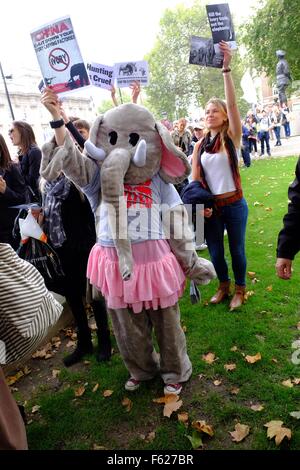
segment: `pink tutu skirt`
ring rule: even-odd
[[[132,252],[134,264],[134,271],[129,281],[123,281],[120,274],[117,253],[115,247],[107,247],[96,244],[92,249],[89,257],[87,271],[87,276],[92,284],[99,290],[106,299],[107,305],[110,309],[131,308],[134,313],[138,313],[145,309],[152,309],[165,308],[176,304],[178,300],[182,295],[185,287],[185,275],[166,240],[153,240],[132,244]]]

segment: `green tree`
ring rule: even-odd
[[[213,96],[224,97],[223,78],[220,69],[208,68],[189,64],[190,36],[195,35],[209,38],[211,34],[207,18],[206,10],[203,2],[196,0],[190,8],[180,5],[173,9],[167,9],[160,21],[160,29],[153,50],[145,57],[149,64],[150,74],[150,83],[147,89],[147,96],[150,107],[160,119],[164,111],[168,114],[169,120],[187,115],[190,106],[204,106],[208,99]],[[239,54],[236,53],[233,63],[233,71],[241,113],[244,114],[248,107],[245,101],[241,99],[242,93],[240,86],[241,77],[243,73],[243,69]]]
[[[300,22],[299,9],[300,5],[299,0],[264,0],[261,7],[242,28],[242,40],[249,52],[248,58],[250,63],[256,70],[265,72],[270,77],[275,79],[276,63],[277,63],[276,50],[281,49],[286,50],[286,57],[290,67],[292,77],[295,81],[300,79],[300,56],[299,51],[300,39]]]

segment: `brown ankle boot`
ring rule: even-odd
[[[241,286],[235,285],[235,290],[234,295],[230,303],[230,311],[231,311],[238,308],[244,303],[245,299],[245,287]]]
[[[226,281],[224,282],[220,282],[217,292],[214,295],[210,300],[210,303],[215,304],[222,302],[226,297],[227,299],[230,291],[230,281]]]

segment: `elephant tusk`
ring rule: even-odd
[[[147,147],[146,142],[143,138],[138,144],[137,148],[132,160],[134,164],[138,167],[142,167],[145,166],[146,162],[146,155]]]
[[[106,155],[105,151],[101,148],[96,147],[88,138],[84,145],[85,149],[90,157],[95,160],[101,161],[105,159]]]

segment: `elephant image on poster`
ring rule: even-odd
[[[128,63],[125,65],[123,65],[119,67],[119,75],[128,76],[133,75],[136,71],[137,73],[137,67],[135,63]]]
[[[67,85],[70,89],[74,89],[79,87],[77,81],[80,80],[80,87],[82,87],[86,85],[89,85],[89,80],[87,72],[84,63],[76,63],[78,64],[73,64],[70,69],[70,78]]]

